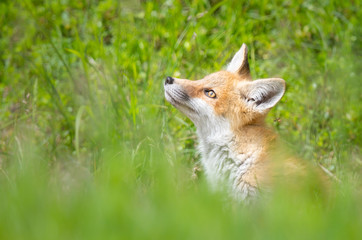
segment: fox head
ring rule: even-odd
[[[252,81],[249,68],[247,48],[244,43],[239,51],[233,57],[226,70],[216,72],[206,76],[200,80],[193,81],[185,79],[180,79],[171,77],[167,77],[164,83],[165,94],[166,100],[192,120],[201,134],[205,134],[215,132],[219,133],[230,129],[236,131],[246,125],[262,123],[267,113],[281,98],[285,91],[285,80],[278,78],[259,79]]]

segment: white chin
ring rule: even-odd
[[[166,90],[165,93],[165,97],[168,102],[175,106],[177,103],[176,102]]]

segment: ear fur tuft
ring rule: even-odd
[[[262,112],[271,108],[277,104],[284,94],[285,90],[285,80],[278,78],[270,78],[268,79],[262,79],[249,82],[245,83],[247,85],[242,87],[244,92],[243,96],[244,95],[248,104],[249,104],[258,111]]]

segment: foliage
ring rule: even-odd
[[[0,120],[0,238],[7,239],[98,239],[134,238],[227,239],[245,237],[264,239],[299,238],[357,239],[362,236],[361,179],[361,89],[360,85],[361,57],[361,12],[358,1],[205,1],[108,1],[33,0],[12,1],[0,1]],[[281,102],[271,112],[267,121],[281,136],[287,146],[298,155],[316,164],[320,164],[343,182],[335,186],[335,196],[327,202],[318,199],[305,192],[291,192],[281,188],[268,199],[250,207],[241,206],[209,191],[201,176],[197,179],[192,175],[198,175],[195,130],[191,122],[164,101],[163,82],[166,76],[171,76],[197,79],[224,67],[244,41],[249,47],[252,74],[254,78],[278,76],[287,81],[287,91]]]

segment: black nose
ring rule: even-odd
[[[165,85],[168,84],[173,84],[174,80],[172,77],[168,76],[165,81]]]

